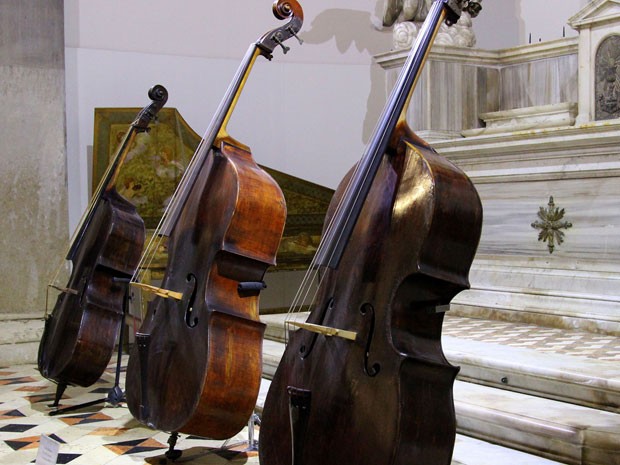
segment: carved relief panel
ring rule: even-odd
[[[596,106],[595,119],[600,120],[620,118],[620,35],[614,34],[604,39],[600,44],[596,53],[595,62],[595,92]]]

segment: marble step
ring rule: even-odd
[[[454,386],[454,395],[457,420],[457,429],[459,433],[569,464],[584,465],[620,465],[620,414],[581,406],[466,382],[457,381]]]
[[[620,414],[487,386],[456,380],[454,388],[455,407],[457,416],[457,429],[459,433],[563,463],[581,465],[620,465]],[[263,354],[263,376],[269,378],[273,376],[284,350],[284,343],[265,339]]]
[[[559,465],[562,463],[541,457],[501,446],[477,439],[459,434],[457,433],[453,455],[452,465]],[[257,412],[261,412],[270,383],[268,379],[263,379],[257,403]]]
[[[2,328],[0,332],[0,367],[15,365],[27,364],[36,362],[39,343],[43,330],[44,323],[41,314],[0,314],[0,324]]]
[[[447,336],[443,336],[442,343],[447,359],[454,365],[461,367],[458,379],[475,383],[562,401],[603,410],[620,413],[620,363],[609,361],[605,361],[559,354],[545,353],[531,349],[512,347],[494,343],[475,341]]]
[[[529,394],[614,412],[620,413],[620,363],[609,361],[602,361],[589,358],[541,352],[531,349],[444,336],[442,342],[445,355],[452,364],[461,367],[458,379],[471,382]],[[277,341],[284,341],[284,314],[261,315],[267,326],[265,338]]]
[[[548,465],[561,464],[561,462],[551,460],[535,455],[526,453],[473,438],[461,434],[457,434],[453,454],[452,465]]]

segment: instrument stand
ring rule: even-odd
[[[102,403],[108,403],[113,406],[117,406],[126,399],[124,393],[120,386],[120,378],[122,354],[122,345],[124,336],[126,315],[128,314],[130,297],[129,294],[129,278],[119,278],[115,277],[111,280],[115,283],[120,283],[125,284],[125,290],[123,302],[123,312],[122,314],[116,365],[114,386],[110,390],[105,398],[70,406],[52,411],[48,414],[51,416],[59,415],[84,408]],[[57,390],[55,401],[52,407],[57,407],[61,397],[66,387],[66,384],[59,384]]]
[[[255,433],[254,428],[255,424],[260,426],[261,421],[259,416],[253,412],[248,422],[248,446],[245,450],[246,452],[251,451],[258,451],[258,439],[255,438]]]

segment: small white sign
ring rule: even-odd
[[[35,464],[38,465],[56,465],[59,452],[60,443],[46,435],[41,435],[40,441]]]

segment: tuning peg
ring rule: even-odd
[[[272,38],[278,45],[282,47],[284,55],[285,54],[291,49],[289,47],[285,46],[283,42],[281,40],[281,35],[279,31],[278,33],[274,34],[274,35]]]
[[[294,29],[290,26],[286,29],[291,33],[291,35],[297,39],[300,45],[302,45],[304,41],[299,37],[297,35]]]

